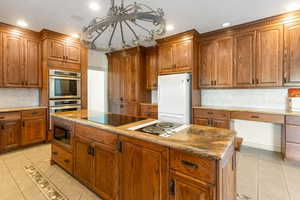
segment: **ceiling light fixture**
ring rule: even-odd
[[[291,4],[286,7],[286,11],[290,12],[291,11],[299,10],[300,8],[300,4],[294,3]]]
[[[76,38],[80,38],[80,35],[76,33],[72,33],[71,36],[71,37]]]
[[[91,2],[89,6],[90,9],[94,11],[98,11],[100,8],[99,4],[96,2]]]
[[[169,31],[175,30],[173,29],[175,28],[174,25],[170,24],[166,26],[166,30]]]
[[[22,27],[27,27],[28,25],[28,23],[23,20],[19,20],[17,21],[17,25],[18,25]]]
[[[226,27],[228,27],[232,24],[228,22],[225,23],[224,23],[221,25],[225,28]]]
[[[105,51],[111,51],[118,48],[126,48],[140,45],[142,43],[151,43],[156,39],[164,35],[166,28],[164,16],[164,13],[162,9],[154,9],[144,4],[140,3],[136,3],[125,5],[123,0],[121,0],[119,5],[115,4],[115,0],[111,0],[111,4],[109,9],[107,15],[103,17],[97,17],[91,20],[89,24],[83,28],[82,35],[82,41],[88,48],[100,50]],[[121,41],[121,46],[113,46],[114,38],[116,38],[117,32],[120,37]],[[108,36],[108,40],[106,44],[100,44],[96,41],[105,41],[106,36]],[[128,37],[132,37],[128,39]]]

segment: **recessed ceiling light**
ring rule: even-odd
[[[80,35],[76,33],[72,33],[71,36],[71,37],[76,38],[80,38]]]
[[[175,30],[174,29],[174,25],[170,24],[166,26],[166,30],[169,31]]]
[[[100,7],[98,3],[96,2],[91,2],[89,6],[90,9],[96,11],[100,9]]]
[[[228,22],[227,22],[221,25],[224,27],[228,27],[232,24]]]
[[[290,11],[288,12],[298,10],[300,9],[300,4],[294,3],[291,4],[286,7],[286,11]]]
[[[23,20],[19,20],[18,19],[17,24],[22,27],[27,27],[28,25],[28,23]]]

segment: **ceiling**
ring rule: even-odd
[[[212,0],[135,0],[146,4],[154,8],[163,8],[166,17],[167,23],[174,24],[175,29],[167,34],[173,34],[194,28],[201,33],[222,28],[222,23],[229,22],[233,25],[239,24],[274,15],[286,12],[286,7],[292,3],[300,3],[300,0]],[[39,31],[44,28],[63,33],[70,34],[75,32],[79,33],[82,27],[87,24],[93,17],[105,15],[111,0],[1,0],[0,5],[0,21],[6,23],[16,25],[17,20],[22,19],[26,20],[29,24],[28,28],[34,30]],[[98,11],[93,11],[88,8],[91,1],[95,1],[99,3],[102,8]],[[135,1],[133,0],[125,0],[125,4]],[[116,0],[118,3],[120,0]]]

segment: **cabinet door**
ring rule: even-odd
[[[257,31],[257,58],[256,71],[255,69],[256,75],[256,86],[282,86],[282,80],[283,58],[282,60],[283,52],[283,28],[280,24],[280,26],[274,26],[262,28]]]
[[[192,69],[192,58],[193,60],[192,53],[192,42],[191,40],[188,40],[184,41],[173,44],[173,51],[174,53],[173,58],[176,72],[190,72]]]
[[[162,74],[167,74],[171,72],[173,72],[174,68],[174,64],[173,59],[174,58],[173,53],[173,45],[171,44],[164,44],[160,46],[159,45],[158,55],[159,69],[159,73]]]
[[[194,124],[204,126],[210,126],[210,122],[209,119],[203,118],[195,118],[194,116],[193,122]]]
[[[230,128],[230,124],[229,120],[223,120],[217,119],[213,119],[213,126],[217,128],[221,128],[228,129]]]
[[[92,162],[93,158],[90,152],[90,146],[91,148],[92,141],[85,139],[77,137],[75,137],[74,142],[74,173],[75,177],[76,177],[85,184],[89,186],[91,186],[92,182]]]
[[[63,61],[65,58],[65,42],[56,40],[53,40],[49,39],[48,42],[48,58],[54,60]]]
[[[121,64],[121,81],[120,85],[121,93],[121,101],[128,102],[135,102],[137,99],[137,82],[140,77],[137,76],[138,72],[137,71],[138,66],[137,65],[137,55],[135,54],[130,54],[123,57],[123,61]]]
[[[120,101],[121,96],[120,92],[121,92],[120,88],[121,84],[121,57],[113,55],[111,55],[107,58],[109,58],[108,80],[108,90],[109,100],[112,101]]]
[[[174,172],[171,172],[171,178],[170,176],[171,181],[170,186],[170,200],[214,200],[214,195],[213,193],[214,189],[212,186],[206,185],[202,182],[202,183],[194,181],[194,179],[189,179],[189,178],[178,175]]]
[[[26,87],[41,87],[41,75],[40,56],[40,42],[37,40],[30,39],[26,39],[25,42],[25,81]]]
[[[46,139],[46,122],[45,118],[35,118],[37,119],[33,119],[23,120],[22,130],[21,143],[23,145],[31,144],[43,141]]]
[[[199,83],[199,87],[202,88],[206,88],[213,87],[213,82],[215,65],[216,63],[215,64],[216,57],[215,59],[216,51],[216,43],[212,41],[210,42],[208,42],[200,44],[200,57],[199,76],[200,78]]]
[[[233,38],[231,37],[223,37],[225,38],[218,39],[217,42],[217,51],[216,56],[215,75],[214,73],[216,87],[231,87],[233,84]]]
[[[157,70],[158,66],[157,65],[158,61],[157,48],[150,48],[152,49],[147,49],[146,54],[146,71],[147,77],[146,86],[148,90],[153,90],[157,89],[157,75],[158,77]]]
[[[157,152],[153,150],[148,149],[142,146],[127,142],[123,142],[122,148],[122,152],[120,155],[120,200],[132,200],[136,199],[151,200],[163,200],[167,199],[167,183],[164,181],[167,180],[167,163],[165,155],[161,152]]]
[[[246,33],[241,33],[234,36],[234,86],[239,87],[253,87],[255,82],[254,78],[255,60],[255,32],[244,32]]]
[[[4,45],[3,50],[3,58],[4,86],[9,87],[22,87],[24,84],[24,48],[23,39],[19,36],[11,34],[3,34],[3,41]]]
[[[113,200],[118,199],[118,187],[119,183],[118,178],[119,178],[117,153],[116,149],[112,148],[112,147],[97,143],[94,143],[95,154],[94,155],[93,181],[93,185],[96,192],[102,197],[108,200]]]
[[[285,85],[295,86],[300,85],[300,50],[299,52],[300,46],[300,24],[299,22],[295,23],[296,22],[293,23],[285,24],[284,31],[285,38],[284,39],[285,63],[284,61],[284,79]]]
[[[66,62],[75,63],[80,64],[80,60],[81,50],[80,44],[78,44],[70,42],[67,41],[65,45],[65,54]]]
[[[0,124],[1,132],[0,130],[1,136],[0,134],[1,142],[0,140],[2,148],[4,151],[9,149],[18,147],[20,143],[20,131],[21,133],[20,126],[20,120],[15,120],[11,121],[4,121],[0,122]]]

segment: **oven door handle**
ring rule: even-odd
[[[50,76],[50,79],[54,79],[67,80],[75,80],[80,81],[81,79],[80,78],[66,77],[54,76]]]
[[[81,106],[62,106],[58,107],[50,107],[50,110],[56,110],[63,109],[76,108],[81,108]]]

